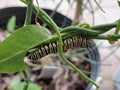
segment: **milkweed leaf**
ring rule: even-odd
[[[51,36],[51,34],[48,29],[44,28],[46,27],[41,27],[37,25],[28,25],[26,26],[21,28],[17,30],[11,35],[3,41],[0,44],[0,73],[3,73],[14,72],[22,70],[26,68],[26,66],[23,61],[26,54],[29,49],[35,46],[40,44],[45,40]]]
[[[16,18],[17,17],[13,16],[8,20],[7,26],[7,30],[10,32],[12,32],[14,30],[16,22]]]
[[[23,90],[24,89],[24,85],[25,83],[24,82],[20,82],[20,83],[14,86],[15,87],[10,87],[11,90]],[[28,89],[26,90],[42,90],[42,88],[36,84],[32,83],[29,83]]]

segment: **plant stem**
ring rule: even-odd
[[[62,40],[61,36],[60,31],[59,31],[57,26],[54,22],[47,14],[48,13],[46,13],[41,9],[39,9],[40,13],[47,19],[51,22],[53,28],[56,32],[58,36],[58,43],[59,41],[58,48],[59,54],[62,60],[63,60],[69,65],[77,72],[87,80],[93,84],[97,87],[97,90],[99,88],[97,84],[92,80],[88,77],[81,71],[73,64],[68,60],[65,58],[62,52]]]
[[[115,28],[117,25],[118,22],[110,23],[109,24],[96,25],[91,27],[90,29],[81,28],[80,32],[84,32],[91,35],[101,34],[104,33],[110,30],[110,29]],[[39,14],[39,16],[38,16],[42,21],[45,22],[49,27],[52,27],[52,25],[49,20],[48,20],[42,15]],[[68,29],[70,29],[72,31],[73,28],[76,32],[78,28],[77,28],[75,26],[73,27],[70,26],[70,27],[64,28],[62,29],[61,33],[63,33],[63,32],[68,32]],[[33,11],[34,13],[37,13],[37,10],[38,8],[34,6],[33,6]],[[25,2],[25,0],[21,0],[23,3],[28,4]],[[80,28],[79,28],[80,29]],[[76,29],[76,30],[75,29]],[[84,29],[84,30],[83,29]],[[79,30],[78,30],[79,31]],[[85,30],[85,31],[84,31]],[[89,31],[90,30],[90,31]]]
[[[116,40],[120,39],[120,35],[110,35],[106,36],[102,35],[98,35],[96,36],[91,36],[91,38],[95,39],[108,40],[113,40],[118,41]]]
[[[89,28],[85,28],[76,26],[70,26],[62,29],[61,32],[62,33],[69,32],[73,32],[84,33],[92,36],[105,33],[106,32],[110,30],[111,29],[116,27],[118,22],[113,23],[105,24],[93,26],[88,29]],[[120,37],[118,35],[115,37]],[[98,38],[93,38],[96,39]]]
[[[27,0],[28,7],[27,8],[25,21],[24,26],[27,25],[29,25],[31,22],[32,11],[33,5],[33,0]]]
[[[33,5],[33,0],[26,0],[28,5],[27,8],[26,16],[24,24],[24,26],[27,25],[29,25],[31,22],[32,11]],[[24,69],[23,71],[24,78],[25,80],[24,89],[22,90],[27,90],[29,85],[29,79],[26,71]]]
[[[27,90],[29,85],[29,80],[27,72],[24,70],[22,71],[25,79],[24,89],[22,90]]]
[[[100,30],[104,32],[109,31],[111,29],[116,27],[118,22],[113,22],[115,23],[111,23],[99,25],[92,26],[90,29],[95,30]]]
[[[60,53],[62,55],[60,55],[63,60],[69,65],[77,72],[83,77],[94,85],[95,85],[98,90],[99,86],[92,80],[88,77],[80,70],[73,64],[68,60]]]
[[[45,17],[40,14],[38,14],[38,18],[45,23],[51,28],[52,26],[51,22],[45,18]],[[38,13],[38,8],[34,6],[33,7],[33,13],[36,13],[34,14]],[[39,9],[39,13],[42,13],[40,11]],[[53,28],[52,27],[52,29],[53,29]]]
[[[99,30],[93,30],[81,27],[73,26],[68,26],[70,27],[63,28],[61,31],[61,33],[70,32],[76,32],[74,31],[81,33],[85,33],[89,35],[95,35],[103,33]]]
[[[119,18],[117,25],[116,24],[116,29],[114,33],[114,35],[118,35],[120,30],[120,20]]]

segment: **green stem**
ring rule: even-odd
[[[51,22],[48,20],[47,21],[47,17],[46,19],[41,13],[40,15],[41,11],[39,10],[38,18],[45,23],[45,24],[51,28],[52,26]],[[35,6],[33,6],[33,12],[35,15],[38,11],[36,10],[40,9]],[[52,29],[53,29],[53,28],[52,27]]]
[[[52,27],[52,24],[45,17],[40,14],[38,15],[38,17],[41,21],[45,22],[49,27]],[[32,6],[33,7],[33,12],[34,14],[38,13],[38,10],[39,8],[36,7],[36,6],[34,6],[34,5]],[[26,0],[20,0],[22,2],[27,5],[27,3]],[[40,13],[40,12],[39,12]]]
[[[116,27],[118,22],[114,22],[114,23],[105,24],[92,26],[90,29],[80,28],[79,27],[80,32],[84,33],[84,32],[91,35],[95,35],[104,33],[110,30],[111,29]],[[49,20],[46,19],[43,15],[39,14],[38,17],[39,18],[44,22],[50,27],[52,27],[52,25]],[[71,29],[77,29],[79,28],[74,28],[76,26],[72,27],[72,28],[70,27],[64,28],[61,33],[69,31],[70,28],[72,32],[73,30]],[[33,6],[33,12],[36,13],[37,13],[37,9],[39,9],[37,7]],[[21,1],[26,4],[27,4],[25,0],[19,0]],[[74,30],[76,31],[78,30]],[[80,29],[81,29],[81,30],[80,31]]]
[[[68,26],[70,27],[63,28],[61,31],[61,33],[70,32],[74,32],[85,33],[89,35],[94,35],[101,34],[101,31],[93,30],[81,27],[73,26]]]
[[[49,16],[48,14],[41,9],[39,9],[40,14],[46,18],[51,24],[52,28],[54,29],[58,36],[58,40],[60,45],[62,45],[62,39],[59,31],[57,26],[54,22]],[[36,9],[37,10],[38,10],[37,6]],[[62,46],[58,46],[61,47],[62,49]]]
[[[57,34],[58,36],[58,40],[59,44],[58,45],[58,49],[61,59],[63,60],[68,64],[77,72],[87,80],[93,84],[98,88],[98,85],[92,80],[88,77],[82,72],[73,64],[68,60],[65,58],[62,52],[62,40],[61,36],[60,31],[59,31],[57,26],[51,18],[41,9],[39,9],[40,13],[45,17],[47,18],[45,19],[48,19],[51,23],[53,28]]]
[[[58,50],[61,58],[67,63],[76,71],[82,76],[93,84],[98,88],[98,85],[92,80],[88,77],[82,72],[74,65],[65,58],[62,52],[62,40],[61,36],[60,31],[59,31],[57,26],[51,18],[41,9],[39,9],[40,14],[43,16],[51,23],[52,27],[55,31],[58,36],[58,42],[59,42],[58,46]],[[37,7],[36,9],[38,9]]]
[[[32,11],[33,5],[33,0],[27,0],[27,3],[28,7],[27,8],[25,21],[24,26],[27,25],[29,25],[31,22]],[[21,13],[22,13],[22,12],[21,11]]]
[[[104,32],[105,32],[111,29],[116,27],[117,26],[117,22],[112,23],[106,24],[105,24],[92,26],[90,29],[95,30],[100,30]]]
[[[28,90],[29,82],[29,80],[27,72],[24,70],[22,71],[24,76],[25,82],[23,90]]]
[[[114,35],[118,35],[120,30],[120,20],[119,18],[117,25],[116,24],[116,29],[114,33]]]
[[[28,2],[26,2],[28,6],[27,9],[26,16],[24,24],[25,25],[23,26],[28,25],[31,23],[32,9],[33,5],[33,0],[25,0]],[[24,70],[23,69],[23,73],[25,80],[24,89],[22,90],[28,90],[29,83],[29,79],[26,71]],[[21,11],[21,13],[22,13],[22,12]]]
[[[99,86],[92,80],[87,76],[78,68],[68,60],[64,57],[62,53],[60,53],[61,58],[68,64],[77,72],[83,77],[94,85],[95,85],[98,90]]]
[[[120,39],[120,35],[110,35],[106,36],[102,35],[98,35],[96,36],[91,36],[91,38],[95,39],[108,40],[116,40]]]

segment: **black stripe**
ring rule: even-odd
[[[75,47],[75,43],[73,39],[74,38],[70,38],[72,39],[73,47]]]
[[[56,53],[57,51],[57,47],[56,43],[51,43],[53,50],[52,54],[53,53]]]
[[[44,57],[43,52],[42,54],[41,45],[39,49],[38,48],[39,54],[41,57]]]
[[[43,56],[40,49],[37,49],[36,52],[38,52],[40,58],[43,57]]]
[[[34,51],[33,54],[31,52],[31,59],[34,61],[36,59],[34,55]]]
[[[44,49],[47,56],[49,54],[48,49],[48,47],[46,46],[43,47]]]
[[[46,53],[45,50],[43,46],[41,46],[41,52],[44,58],[45,55],[46,57]]]

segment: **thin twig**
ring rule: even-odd
[[[82,16],[82,6],[83,0],[77,0],[76,7],[76,9],[73,22],[72,21],[72,25],[75,25],[79,24],[80,17]]]
[[[60,6],[62,4],[63,0],[60,0],[60,1],[54,10],[51,14],[50,17],[52,18],[57,10]]]
[[[113,53],[117,51],[120,46],[119,44],[117,47],[116,45],[116,48],[112,50],[109,54],[102,59],[102,62],[106,60],[107,60],[107,58],[111,56]]]

